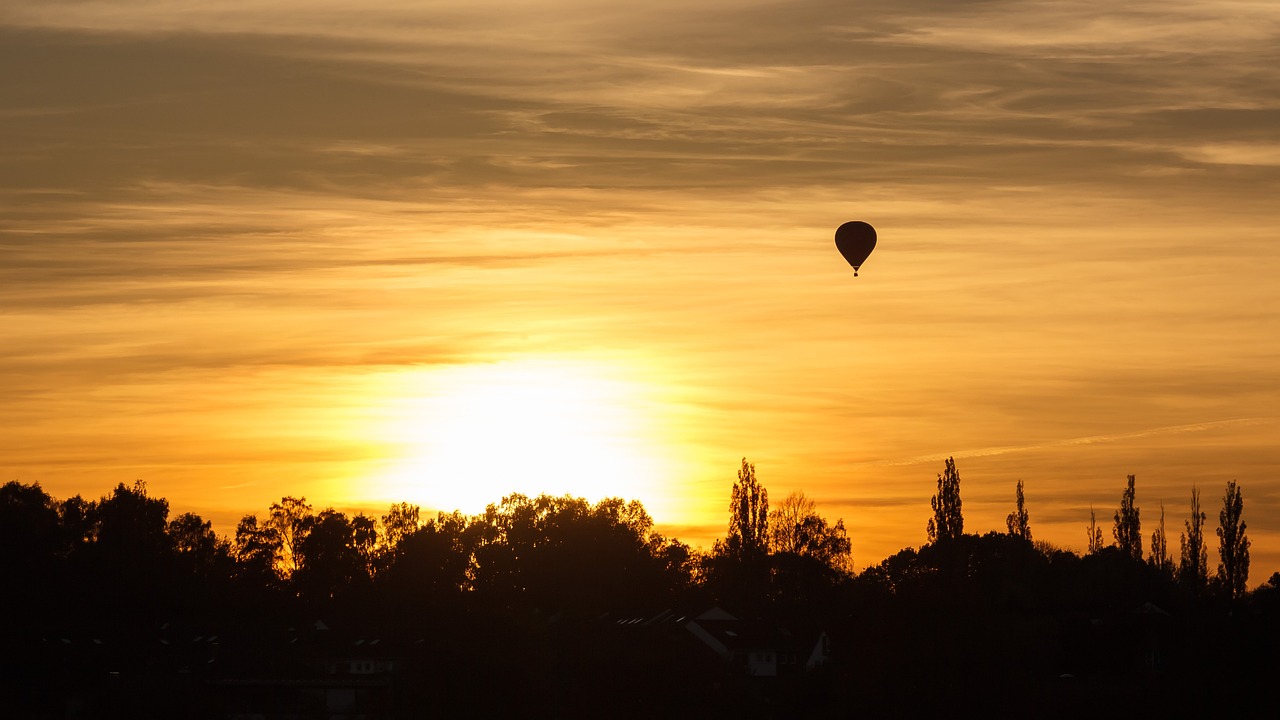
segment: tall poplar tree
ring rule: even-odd
[[[1113,535],[1120,550],[1126,555],[1140,562],[1142,558],[1142,538],[1140,528],[1140,511],[1135,506],[1135,476],[1131,474],[1127,476],[1127,486],[1123,493],[1120,507],[1114,515]]]
[[[1203,525],[1206,519],[1206,514],[1200,510],[1199,491],[1193,485],[1191,505],[1191,515],[1185,524],[1185,532],[1180,535],[1180,550],[1179,579],[1194,590],[1199,591],[1205,587],[1207,576],[1207,552],[1203,535]]]
[[[1224,496],[1223,508],[1220,513],[1220,525],[1218,529],[1220,563],[1217,570],[1218,580],[1232,598],[1239,598],[1244,594],[1248,576],[1250,542],[1246,535],[1246,525],[1242,519],[1243,501],[1242,494],[1235,480],[1231,480],[1227,484]]]
[[[731,517],[726,545],[730,554],[742,557],[756,557],[767,553],[768,533],[768,491],[757,481],[754,465],[749,463],[744,456],[738,475],[738,480],[732,487],[730,507]]]
[[[935,516],[926,524],[929,543],[958,539],[963,533],[962,504],[960,494],[960,478],[953,459],[949,457],[945,462],[944,473],[939,475],[937,481],[937,492],[931,499],[931,505]]]
[[[1101,528],[1098,527],[1096,521],[1096,514],[1091,504],[1090,513],[1090,524],[1086,527],[1087,539],[1087,554],[1091,555],[1101,551],[1103,547],[1103,540]]]
[[[1029,514],[1025,507],[1023,481],[1019,479],[1016,486],[1015,503],[1015,511],[1007,516],[1006,521],[1009,534],[1016,536],[1028,541],[1032,539],[1029,523]]]
[[[1154,531],[1151,537],[1151,552],[1148,558],[1149,564],[1164,572],[1172,574],[1174,567],[1168,550],[1167,535],[1165,529],[1165,513],[1162,501],[1160,505],[1161,510],[1158,528]]]

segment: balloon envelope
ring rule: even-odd
[[[876,231],[870,224],[860,221],[853,221],[842,224],[835,233],[835,243],[839,251],[855,271],[855,275],[876,245],[877,237]]]

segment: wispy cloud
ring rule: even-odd
[[[1192,433],[1243,426],[1280,424],[1280,418],[1237,418],[1217,421],[1167,427],[1153,428],[1132,432],[1069,438],[1043,443],[1014,446],[995,446],[951,451],[884,463],[888,465],[914,465],[939,462],[949,457],[965,458],[998,456],[1013,453],[1043,450],[1101,443],[1107,443],[1144,438]]]

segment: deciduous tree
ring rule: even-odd
[[[852,571],[851,546],[842,518],[831,526],[817,511],[816,503],[807,497],[799,490],[789,495],[769,513],[769,553],[774,554],[787,553],[816,559],[837,570]]]
[[[383,553],[392,552],[399,546],[403,539],[417,531],[421,525],[419,507],[406,502],[390,505],[387,515],[381,517],[383,532]]]
[[[11,481],[0,488],[0,558],[4,559],[3,567],[10,570],[20,564],[36,566],[49,563],[61,548],[61,533],[57,504],[38,484],[24,485],[16,481]]]
[[[175,588],[171,580],[172,542],[167,532],[168,503],[165,499],[149,496],[144,481],[136,481],[132,488],[119,483],[111,494],[100,498],[93,514],[96,524],[96,541],[83,547],[92,578],[90,592],[95,594],[98,609],[108,614],[115,613],[124,622],[136,621],[170,602]]]
[[[816,503],[805,495],[801,490],[792,493],[770,509],[769,516],[769,553],[796,552],[803,542],[800,531],[806,518],[817,514]]]
[[[312,507],[306,501],[305,497],[298,498],[286,496],[269,508],[269,515],[264,524],[274,529],[278,536],[280,545],[279,560],[281,572],[287,577],[300,567],[298,551],[312,513]]]
[[[375,570],[374,564],[375,554],[379,539],[377,521],[373,518],[358,512],[351,520],[353,546],[359,557],[365,574],[370,576]]]
[[[245,582],[271,586],[278,580],[278,572],[281,544],[279,534],[273,527],[259,523],[256,515],[250,514],[243,517],[238,523],[232,545],[232,552],[237,564],[236,575]]]
[[[92,501],[87,501],[80,495],[75,495],[57,504],[58,515],[63,531],[63,538],[67,551],[73,554],[95,539],[97,534],[96,515],[96,503]]]
[[[134,569],[146,562],[154,562],[168,555],[172,548],[170,539],[166,532],[169,508],[167,500],[148,496],[146,482],[139,480],[130,489],[120,482],[111,494],[102,498],[96,505],[96,549],[104,560]]]
[[[229,556],[229,545],[214,533],[211,522],[203,520],[200,516],[193,513],[182,513],[168,523],[167,531],[171,539],[175,553],[187,571],[206,578],[212,576]]]
[[[368,579],[368,558],[362,554],[360,541],[357,537],[357,528],[346,515],[331,508],[327,508],[318,514],[306,516],[296,537],[295,554],[297,567],[292,580],[303,594],[315,598],[332,597],[356,583]],[[372,521],[363,515],[363,524],[367,529],[372,527]]]
[[[51,609],[50,601],[57,593],[55,580],[62,564],[61,552],[64,546],[56,503],[38,484],[26,485],[13,481],[0,488],[0,581],[5,587],[0,593],[0,616],[6,619],[7,629],[16,627],[30,617],[28,613]]]

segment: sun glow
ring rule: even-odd
[[[458,366],[399,377],[399,398],[392,402],[383,435],[404,453],[377,481],[375,492],[391,500],[407,500],[429,508],[474,513],[512,493],[536,494],[570,494],[594,500],[612,496],[641,500],[653,515],[663,513],[670,467],[660,435],[653,398],[643,386],[614,377],[605,368],[588,363],[542,360],[519,360],[506,362]]]

